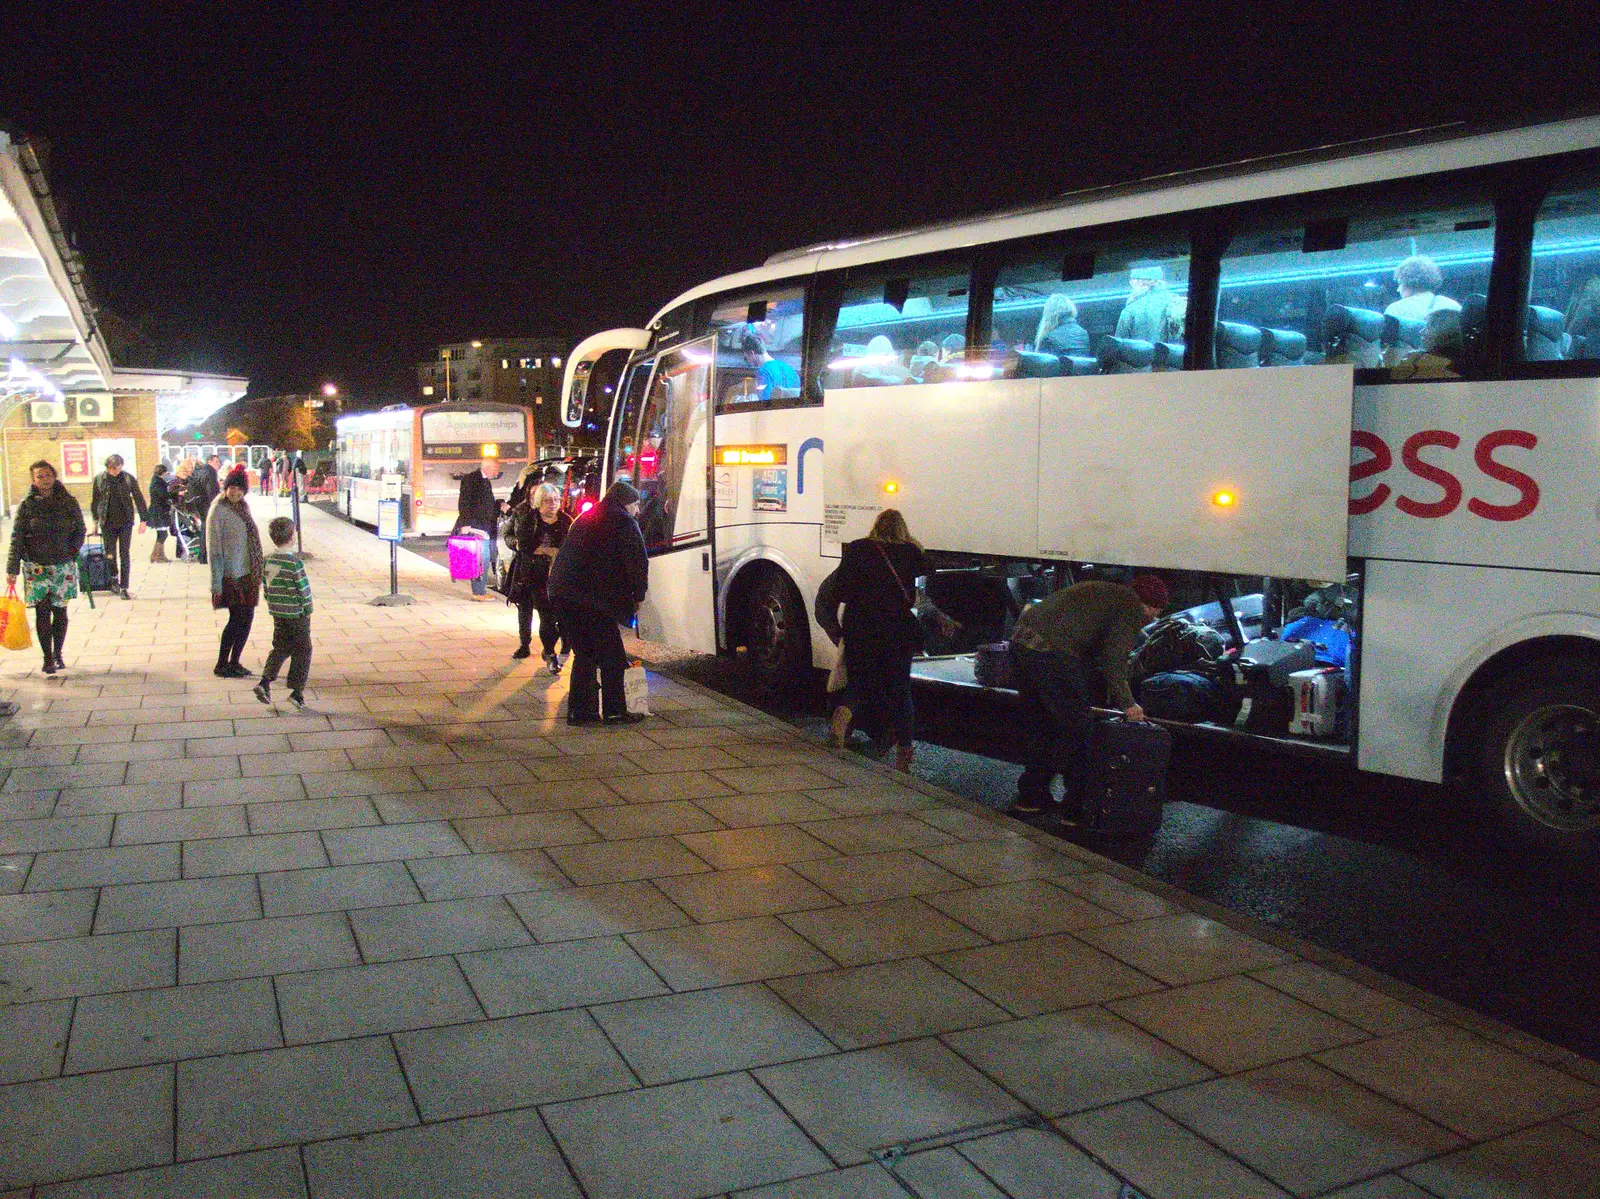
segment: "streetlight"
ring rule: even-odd
[[[338,395],[338,387],[330,381],[322,385],[321,391],[324,396],[330,398],[334,397]]]

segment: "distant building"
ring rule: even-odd
[[[573,343],[563,338],[541,337],[473,340],[441,346],[433,360],[419,365],[417,402],[482,401],[524,405],[532,410],[539,456],[543,456],[594,440],[583,440],[561,423],[559,402],[566,356]]]

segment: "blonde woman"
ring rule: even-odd
[[[1090,341],[1088,333],[1077,320],[1078,310],[1074,301],[1064,293],[1052,293],[1046,298],[1035,337],[1034,350],[1062,355],[1085,355],[1089,353]]]
[[[893,739],[898,770],[909,771],[914,753],[914,712],[910,688],[911,660],[921,647],[922,634],[915,610],[928,602],[919,592],[919,581],[927,572],[923,551],[897,509],[887,509],[879,513],[867,537],[844,545],[837,573],[837,602],[845,604],[842,624],[836,619],[837,603],[823,626],[837,644],[842,635],[847,679],[847,701],[836,709],[830,725],[830,742],[841,746],[854,721],[880,740]],[[934,613],[949,633],[957,625],[935,609]]]

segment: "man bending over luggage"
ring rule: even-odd
[[[1012,633],[1010,657],[1020,698],[1027,739],[1026,764],[1011,811],[1024,814],[1058,810],[1071,819],[1079,810],[1083,758],[1092,727],[1088,670],[1096,667],[1106,680],[1110,700],[1131,721],[1142,721],[1145,713],[1135,701],[1128,682],[1129,656],[1143,627],[1158,616],[1170,601],[1167,586],[1154,574],[1138,574],[1126,585],[1099,580],[1072,585],[1025,609]],[[1057,772],[1064,777],[1064,795],[1061,804],[1053,803],[1051,786]]]

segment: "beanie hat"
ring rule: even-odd
[[[639,491],[626,481],[619,480],[613,484],[607,492],[604,498],[623,506],[640,501],[641,497]]]
[[[1134,576],[1129,585],[1142,603],[1148,607],[1164,611],[1170,601],[1170,593],[1165,583],[1158,575],[1143,573]]]
[[[244,467],[240,466],[230,471],[227,475],[223,485],[224,489],[236,486],[243,490],[249,491],[248,473]]]

